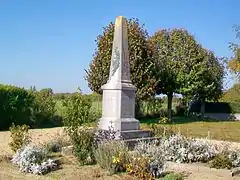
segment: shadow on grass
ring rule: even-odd
[[[184,124],[196,122],[230,122],[233,120],[223,120],[209,119],[205,119],[201,120],[200,118],[196,117],[180,116],[173,116],[172,121],[173,122],[165,123],[166,124],[170,124],[168,125],[175,124]],[[141,120],[140,118],[140,123],[143,124],[156,124],[154,123],[162,124],[160,123],[159,122],[160,118],[142,118]]]

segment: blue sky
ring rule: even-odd
[[[56,92],[72,92],[76,90],[78,86],[86,93],[90,92],[83,77],[85,74],[84,69],[87,68],[96,47],[95,40],[98,34],[102,33],[102,27],[106,26],[110,21],[114,21],[117,15],[121,15],[128,18],[135,17],[139,19],[140,23],[144,23],[150,35],[156,31],[163,28],[185,28],[194,35],[197,40],[206,48],[213,50],[217,56],[231,56],[232,54],[228,47],[228,41],[235,41],[235,35],[232,29],[232,24],[240,24],[240,16],[239,12],[240,0],[200,0],[196,1],[192,0],[151,0],[147,1],[143,0],[106,0],[96,1],[90,0],[86,1],[76,0],[43,0],[39,1],[27,0],[10,0],[8,1],[0,1],[0,83],[12,84],[28,88],[33,84],[38,89],[50,87]],[[232,86],[229,82],[226,86]]]

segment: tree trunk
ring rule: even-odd
[[[168,118],[171,123],[172,119],[172,105],[173,93],[171,92],[167,94],[168,100],[168,106],[167,104],[168,112]]]
[[[201,99],[201,120],[205,119],[204,118],[205,110],[205,99]]]

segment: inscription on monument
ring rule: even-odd
[[[124,80],[125,80],[129,81],[130,79],[130,67],[129,62],[128,53],[127,53],[125,48],[123,48],[123,52],[122,52],[124,60],[123,58],[123,67],[122,72],[123,70],[122,75],[123,73],[122,78]]]
[[[114,49],[113,56],[111,63],[112,63],[111,66],[110,79],[113,75],[114,77],[114,75],[119,67],[120,67],[120,55],[119,50],[117,47]]]
[[[133,103],[135,103],[133,99],[130,95],[129,92],[125,92],[122,96],[122,117],[129,118],[133,118],[134,113],[133,115],[134,109],[133,110],[133,106],[134,108]]]

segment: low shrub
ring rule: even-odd
[[[29,128],[29,126],[25,125],[20,126],[20,125],[15,126],[13,123],[12,125],[9,130],[10,130],[12,141],[9,144],[10,147],[13,152],[15,152],[23,146],[28,144],[30,141],[30,137],[28,132]]]
[[[83,96],[80,91],[79,93],[75,93],[70,95],[65,98],[63,102],[63,106],[65,107],[65,113],[63,122],[65,126],[65,130],[67,134],[68,134],[73,145],[74,154],[78,159],[81,165],[90,164],[96,163],[93,154],[94,131],[86,128],[79,128],[85,123],[87,123],[92,121],[90,113],[91,103],[88,96]]]
[[[224,168],[231,169],[232,167],[232,163],[227,154],[223,153],[216,155],[212,161],[210,162],[210,166],[211,168],[222,169],[226,169]]]
[[[132,176],[137,179],[145,179],[152,180],[154,179],[151,172],[150,171],[149,164],[150,158],[142,155],[138,154],[135,153],[130,159],[130,163],[128,164],[126,169],[128,173]]]
[[[70,139],[69,139],[65,136],[61,134],[57,134],[52,140],[44,143],[43,146],[49,153],[53,152],[57,152],[61,151],[62,147],[68,146],[71,145]]]
[[[94,137],[94,131],[90,129],[84,128],[79,128],[79,129],[74,131],[71,135],[70,137],[73,145],[73,150],[75,155],[78,159],[81,165],[87,165],[94,164],[95,162],[95,158],[93,153],[94,145],[93,147]]]
[[[120,141],[112,140],[106,140],[99,143],[97,148],[94,152],[95,158],[97,162],[102,168],[107,170],[110,174],[113,174],[118,172],[122,172],[126,170],[126,165],[128,162],[128,148],[126,144],[123,141],[119,140]]]
[[[13,155],[12,163],[18,166],[21,172],[28,173],[39,174],[46,174],[46,173],[56,169],[58,168],[58,165],[53,161],[55,160],[49,159],[47,157],[47,153],[44,149],[32,146],[23,146],[22,148],[18,150],[14,156]]]
[[[220,169],[224,169],[225,168],[229,169],[237,167],[240,167],[240,152],[238,151],[228,151],[226,150],[216,155],[212,161],[210,162],[210,166],[214,168]]]

